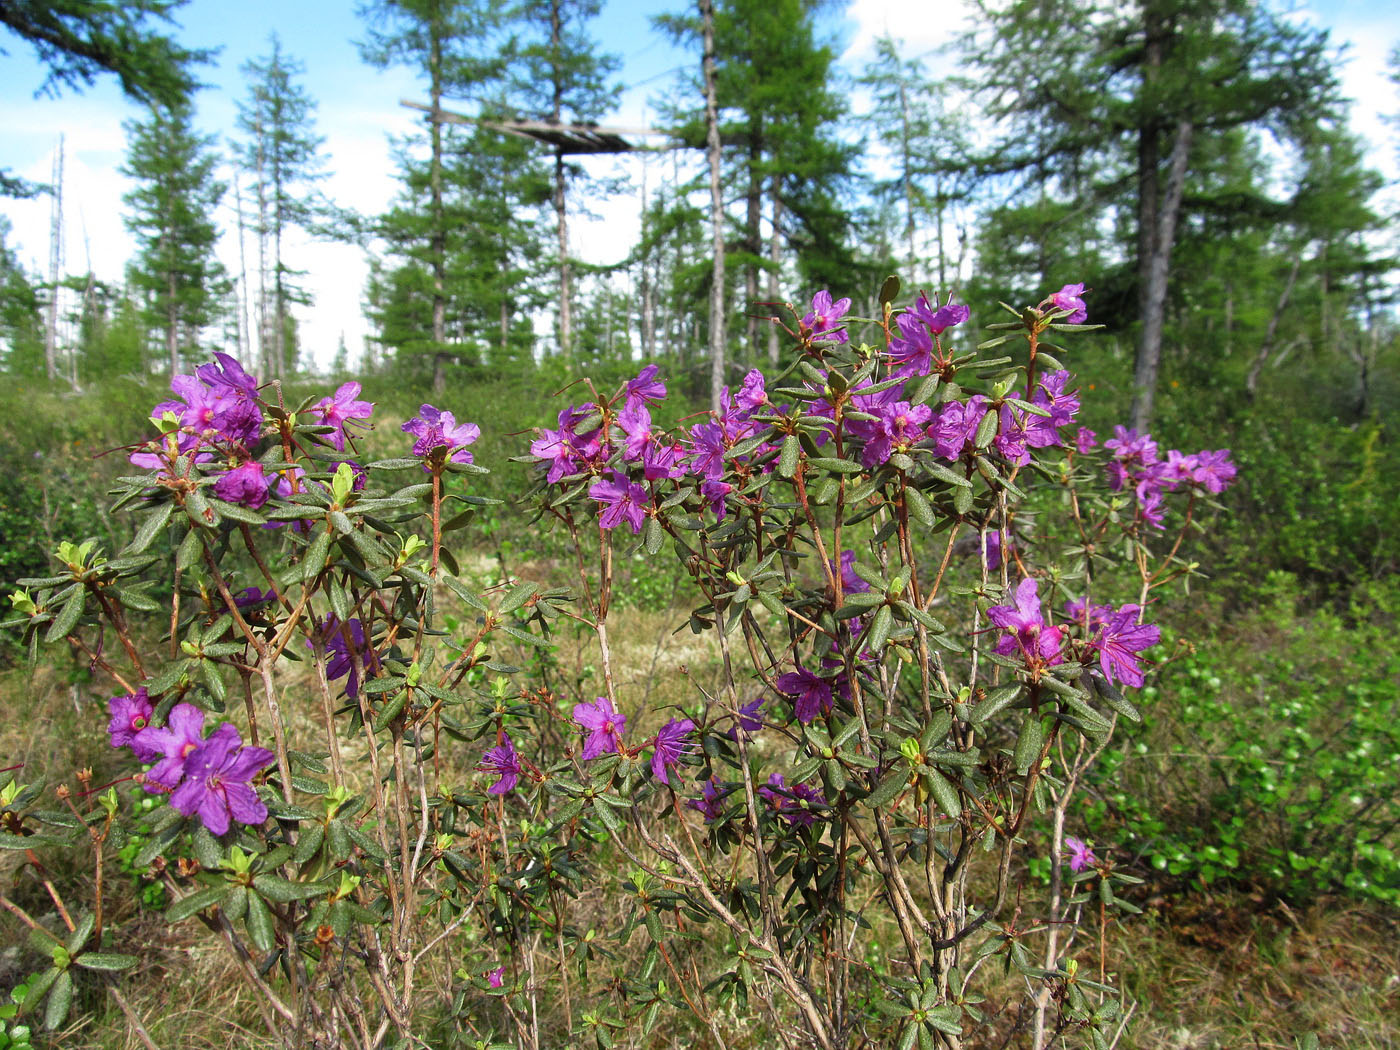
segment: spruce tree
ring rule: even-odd
[[[129,282],[144,300],[146,323],[163,334],[164,353],[172,375],[180,371],[182,353],[191,358],[198,354],[198,332],[212,321],[218,299],[225,291],[226,273],[213,254],[219,236],[213,217],[227,186],[214,177],[219,161],[211,138],[194,130],[190,104],[182,103],[172,107],[151,109],[144,120],[127,122],[128,156],[121,173],[137,183],[123,198],[130,211],[125,217],[126,226],[137,238],[138,252],[129,272]]]

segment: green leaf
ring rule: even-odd
[[[517,584],[507,594],[500,606],[499,615],[504,616],[522,607],[534,594],[536,590],[536,583],[525,581]]]
[[[882,607],[875,613],[867,641],[867,647],[878,657],[886,644],[893,625],[893,613],[888,605]]]
[[[155,509],[144,519],[132,541],[123,552],[126,555],[136,555],[145,551],[165,526],[172,515],[174,508],[173,502],[166,502]]]
[[[928,783],[934,797],[945,814],[954,819],[959,818],[962,812],[961,802],[957,791],[951,782],[936,770],[929,768],[922,774]]]
[[[78,585],[71,593],[46,633],[44,640],[46,644],[51,643],[67,636],[76,625],[85,605],[86,589]]]
[[[980,449],[986,448],[996,435],[999,422],[999,413],[988,410],[979,423],[974,437],[974,447]]]
[[[165,912],[166,921],[173,924],[189,917],[199,911],[216,904],[223,900],[229,890],[228,884],[222,884],[199,890],[173,903]]]
[[[116,953],[88,952],[76,957],[74,961],[78,966],[94,970],[117,971],[135,966],[139,960],[136,956]]]
[[[295,882],[274,874],[266,873],[254,877],[253,885],[257,893],[269,900],[279,903],[288,903],[323,896],[331,892],[331,888],[318,883]]]
[[[407,701],[407,691],[399,693],[378,711],[373,722],[373,731],[377,733],[382,732],[390,723],[396,717],[403,711]]]
[[[785,478],[792,478],[796,471],[801,451],[800,441],[795,434],[787,434],[783,441],[778,463],[778,473]]]
[[[1017,699],[1023,688],[1020,683],[997,687],[988,692],[983,700],[978,703],[971,713],[969,720],[973,725],[979,725],[989,720]]]
[[[907,771],[901,769],[893,771],[887,774],[864,801],[873,808],[879,808],[884,806],[894,799],[904,788],[908,781]]]
[[[1033,763],[1037,761],[1044,741],[1044,733],[1040,719],[1028,711],[1023,720],[1021,729],[1014,752],[1014,764],[1018,775],[1025,775]]]
[[[74,984],[71,973],[64,971],[55,980],[49,994],[46,1006],[44,1021],[45,1027],[51,1031],[57,1030],[65,1021],[69,1012],[73,998]]]
[[[916,488],[908,487],[905,491],[905,499],[909,514],[917,523],[932,530],[936,523],[936,517],[932,507],[923,493]]]
[[[955,472],[938,462],[929,462],[927,466],[928,471],[934,476],[946,483],[965,488],[971,488],[971,480]]]
[[[653,557],[659,553],[665,540],[665,532],[658,519],[654,517],[647,517],[643,533],[643,546],[647,555]]]
[[[202,549],[202,540],[198,529],[190,529],[177,549],[176,562],[177,567],[183,570],[189,568],[199,561]]]
[[[310,582],[319,574],[326,564],[331,541],[331,532],[320,530],[307,549],[301,567],[303,580]]]
[[[846,459],[826,457],[809,458],[809,464],[815,468],[835,473],[846,474],[860,473],[865,469],[859,464]]]
[[[260,951],[267,952],[272,950],[276,943],[272,916],[267,906],[259,896],[250,892],[248,896],[248,908],[245,924],[251,940]]]

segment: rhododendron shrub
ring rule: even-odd
[[[285,1046],[647,1045],[655,1028],[723,1047],[756,1017],[787,1047],[956,1046],[987,1020],[979,987],[1019,972],[1030,1041],[1103,1045],[1122,1022],[1112,980],[1079,966],[1102,942],[1077,932],[1123,902],[1112,844],[1066,822],[1076,787],[1121,720],[1138,718],[1123,689],[1141,685],[1157,657],[1152,594],[1190,572],[1182,541],[1234,473],[1227,452],[1161,453],[1149,437],[1122,430],[1105,443],[1077,423],[1081,395],[1055,341],[1082,328],[1088,292],[1075,283],[1022,310],[974,349],[967,305],[920,295],[902,309],[891,279],[876,319],[851,319],[851,301],[823,291],[786,323],[795,343],[785,372],[747,374],[716,410],[671,431],[652,424],[668,386],[657,365],[560,413],[529,442],[539,527],[558,527],[575,552],[572,590],[523,581],[483,591],[459,572],[453,549],[470,546],[477,426],[429,404],[406,424],[402,458],[361,462],[373,410],[355,383],[293,408],[226,357],[174,381],[119,501],[138,517],[134,541],[110,559],[90,543],[60,548],[61,571],[14,594],[12,621],[33,644],[66,640],[113,683],[99,717],[134,793],[77,780],[56,815],[36,788],[5,788],[4,844],[91,850],[97,897],[54,951],[48,986],[71,997],[73,967],[119,972],[137,961],[102,917],[102,859],[132,834],[132,795],[166,800],[135,861],[168,890],[168,922],[201,924],[234,960],[273,1039]],[[692,585],[688,624],[722,668],[717,689],[698,682],[675,708],[647,710],[643,692],[613,674],[615,557],[675,558]],[[594,635],[599,675],[571,686],[516,676],[561,616]],[[1040,520],[1054,509],[1074,543],[1037,544]],[[1031,859],[1051,861],[1049,888],[1024,881]]]

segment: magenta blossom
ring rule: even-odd
[[[802,667],[779,677],[775,683],[778,689],[793,701],[794,712],[799,722],[805,724],[811,722],[820,713],[827,713],[832,709],[833,697],[831,683]]]
[[[510,792],[516,785],[521,774],[521,767],[519,757],[508,734],[503,733],[501,745],[488,749],[479,764],[478,768],[498,776],[497,782],[488,788],[488,793],[502,795]]]
[[[153,706],[150,702],[146,687],[140,687],[135,693],[109,698],[108,707],[111,716],[108,726],[110,745],[115,748],[131,746],[138,759],[144,762],[152,761],[155,755],[145,744],[135,744],[136,737],[149,726],[153,713]]]
[[[950,301],[935,309],[925,293],[921,293],[910,312],[926,325],[932,335],[938,336],[948,329],[964,322],[970,317],[970,307],[964,304],[956,304]]]
[[[494,988],[499,988],[503,987],[505,967],[502,965],[487,973],[486,977],[489,987]]]
[[[1062,629],[1045,624],[1037,591],[1037,581],[1028,577],[1020,582],[1015,592],[1015,605],[994,606],[988,610],[988,618],[996,626],[1004,629],[1006,633],[999,641],[995,650],[998,654],[1007,655],[1020,651],[1030,665],[1049,666],[1061,663]]]
[[[464,464],[472,464],[473,456],[466,446],[475,442],[480,434],[480,427],[471,423],[458,424],[452,412],[440,410],[428,404],[422,404],[419,415],[401,425],[401,430],[417,437],[413,449],[413,455],[426,459],[434,454],[439,447],[446,450],[443,454],[448,461]]]
[[[605,529],[611,529],[626,521],[631,527],[634,534],[640,533],[650,501],[647,491],[643,486],[631,482],[622,474],[613,471],[607,479],[597,481],[589,488],[588,497],[604,506],[598,524]]]
[[[1059,291],[1052,293],[1048,300],[1057,309],[1071,312],[1064,318],[1064,322],[1070,324],[1083,324],[1087,319],[1087,308],[1083,297],[1086,286],[1082,283],[1066,284]]]
[[[626,400],[629,404],[636,400],[656,403],[666,398],[667,392],[664,382],[656,378],[660,367],[654,363],[644,367],[637,376],[626,384]]]
[[[589,733],[582,750],[581,756],[585,761],[594,759],[605,753],[619,753],[621,748],[621,735],[626,723],[626,716],[615,709],[608,697],[599,696],[596,703],[581,703],[574,706],[573,721]]]
[[[824,289],[816,293],[811,303],[811,310],[799,321],[799,332],[804,339],[813,340],[823,339],[832,342],[844,344],[850,338],[842,326],[842,320],[851,307],[851,298],[845,298],[833,301],[830,292]]]
[[[758,793],[767,799],[774,812],[793,826],[809,826],[816,822],[816,808],[828,804],[823,796],[807,784],[786,785],[783,774],[770,774],[768,784],[759,788]]]
[[[711,822],[720,818],[724,811],[722,803],[729,791],[712,777],[703,783],[701,797],[688,799],[685,804],[687,808],[691,808],[700,812],[707,823]]]
[[[137,734],[136,743],[150,755],[145,761],[159,760],[145,776],[147,791],[153,793],[176,788],[184,778],[186,762],[190,755],[204,743],[203,730],[205,712],[189,703],[178,703],[171,709],[165,727],[147,727]]]
[[[268,811],[251,785],[252,778],[275,760],[274,754],[267,749],[242,745],[241,736],[231,723],[224,723],[185,760],[185,779],[170,797],[171,806],[187,816],[196,815],[211,833],[219,836],[227,831],[232,821],[255,826],[266,821]]]
[[[221,475],[213,486],[214,493],[219,499],[257,510],[265,504],[269,496],[269,478],[265,475],[263,465],[257,461],[249,460]]]
[[[1098,863],[1098,859],[1088,844],[1074,836],[1067,836],[1064,841],[1065,850],[1068,855],[1071,872],[1079,873]]]
[[[691,752],[692,748],[685,740],[695,731],[694,723],[688,719],[672,719],[658,732],[651,764],[652,773],[662,782],[671,785],[666,768],[679,765],[683,756]]]
[[[324,398],[310,410],[321,415],[321,424],[335,428],[327,437],[331,444],[339,451],[344,451],[347,438],[351,436],[347,426],[352,423],[359,428],[366,429],[374,407],[372,403],[358,399],[361,389],[360,383],[351,381],[341,385],[332,397]]]

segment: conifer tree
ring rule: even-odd
[[[310,230],[326,206],[315,187],[325,177],[321,138],[315,131],[315,101],[296,81],[305,69],[282,51],[278,37],[273,34],[268,57],[247,62],[242,69],[249,83],[248,97],[239,104],[238,127],[245,137],[236,147],[241,168],[253,176],[257,211],[252,225],[259,243],[259,290],[257,308],[261,374],[274,378],[284,378],[293,363],[288,335],[294,326],[290,306],[309,302],[309,296],[296,282],[299,273],[288,265],[284,256],[285,238],[293,229]]]
[[[1025,1],[981,9],[984,22],[969,54],[990,116],[1005,129],[993,148],[975,160],[978,173],[1013,176],[1012,192],[1035,198],[1044,193],[1121,220],[1130,231],[1139,328],[1132,423],[1142,429],[1151,419],[1163,339],[1173,249],[1190,203],[1184,199],[1187,178],[1208,142],[1237,128],[1268,126],[1291,135],[1335,106],[1336,81],[1325,35],[1278,16],[1268,6],[1246,0],[1137,0],[1129,4],[1072,0]],[[1133,195],[1131,210],[1123,204],[1126,189]]]
[[[556,124],[599,122],[615,104],[619,90],[609,80],[620,64],[614,55],[600,54],[587,31],[587,22],[597,16],[601,8],[600,0],[524,0],[513,10],[515,20],[526,29],[526,42],[513,66],[513,101],[522,114]],[[569,253],[567,215],[568,186],[582,177],[582,170],[565,162],[563,151],[554,150],[552,201],[555,217],[558,276],[557,329],[559,351],[567,366],[572,356],[572,265]]]
[[[122,173],[137,183],[123,198],[129,209],[124,223],[137,238],[138,253],[129,273],[130,284],[143,298],[147,323],[162,332],[164,353],[172,375],[181,370],[181,352],[192,357],[198,352],[198,332],[212,321],[218,299],[225,291],[226,273],[213,254],[219,235],[212,217],[227,187],[213,176],[219,162],[212,139],[194,130],[190,104],[182,103],[172,107],[151,109],[144,120],[125,123],[129,151]]]

